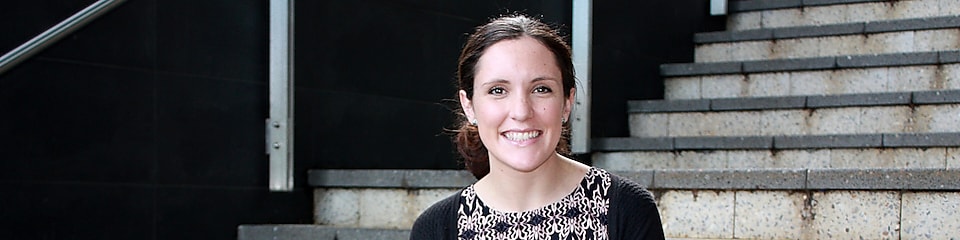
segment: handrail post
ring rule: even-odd
[[[65,36],[72,33],[98,17],[123,3],[126,0],[100,0],[85,8],[21,45],[4,55],[0,59],[0,74],[2,74],[20,63],[36,54]]]
[[[271,191],[292,191],[294,179],[293,171],[294,159],[294,130],[294,61],[293,57],[294,49],[294,0],[270,0],[269,11],[269,117],[266,121],[266,131],[267,153],[269,157],[269,187]]]
[[[592,0],[573,0],[572,41],[573,60],[578,82],[576,90],[576,97],[571,118],[571,151],[578,154],[591,152],[590,143],[591,138],[590,127],[590,111],[591,89],[590,78],[591,74],[592,30]]]

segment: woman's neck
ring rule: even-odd
[[[490,172],[476,183],[474,187],[479,197],[489,206],[497,210],[507,212],[519,212],[533,210],[558,201],[575,190],[589,169],[588,166],[556,154],[535,170],[530,172],[520,172],[502,164],[491,161],[490,166]]]

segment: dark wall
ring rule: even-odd
[[[296,189],[286,194],[267,191],[267,157],[264,153],[264,120],[267,116],[267,0],[131,0],[0,77],[0,170],[0,234],[10,239],[234,239],[238,224],[312,223],[311,191],[306,184],[306,171],[318,168],[460,168],[443,128],[451,126],[456,58],[468,32],[497,14],[515,11],[541,16],[570,33],[570,1],[455,1],[437,0],[297,1],[296,6]],[[657,64],[692,59],[691,32],[709,27],[704,1],[686,0],[650,3],[626,1],[595,3],[594,92],[605,97],[594,99],[594,136],[626,136],[625,100],[662,97]],[[39,0],[16,0],[0,6],[0,51],[6,52],[95,1]]]
[[[693,34],[697,32],[722,31],[725,25],[725,17],[709,16],[709,1],[702,0],[647,1],[614,0],[610,1],[594,1],[594,6],[592,77],[592,137],[624,137],[629,136],[626,110],[627,100],[663,99],[663,79],[659,74],[659,64],[693,62],[694,49]]]
[[[412,169],[460,168],[446,129],[452,125],[455,92],[454,79],[459,51],[468,33],[494,16],[515,11],[544,16],[545,20],[569,26],[570,2],[558,1],[403,1],[385,0],[381,1],[301,1],[297,3],[296,43],[297,47],[296,64],[297,91],[296,102],[296,154],[299,159],[310,159],[307,165],[312,168],[381,168]]]
[[[264,120],[266,116],[266,89],[267,1],[257,0],[131,0],[0,77],[0,170],[0,239],[235,239],[237,225],[247,223],[311,223],[311,197],[304,185],[290,193],[272,193],[267,190],[267,162],[264,153]],[[0,10],[0,51],[6,52],[95,1],[37,0],[5,1]]]

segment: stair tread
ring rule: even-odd
[[[789,8],[797,8],[815,6],[819,6],[843,4],[848,4],[872,2],[878,2],[889,1],[887,0],[746,0],[742,1],[730,1],[729,11],[734,13],[739,12],[782,9]]]
[[[778,150],[801,149],[840,148],[893,148],[916,147],[955,147],[960,146],[960,132],[941,132],[939,133],[881,133],[859,134],[815,135],[767,136],[723,136],[719,137],[709,136],[683,137],[653,137],[649,138],[633,137],[609,138],[597,138],[593,139],[592,149],[599,151],[666,151],[689,150]]]
[[[632,180],[651,189],[775,189],[798,190],[806,189],[833,190],[866,189],[937,190],[960,190],[960,182],[954,180],[960,178],[960,169],[930,168],[897,169],[893,168],[875,168],[873,169],[671,169],[649,170],[609,170],[613,173]],[[376,186],[362,186],[356,183],[354,188],[382,188],[380,184],[370,184]],[[339,185],[329,186],[321,183],[313,186],[318,188],[339,187]],[[430,181],[457,181],[447,178],[431,178]],[[345,170],[314,170],[311,174],[322,172],[336,172]],[[433,170],[397,170],[414,173]],[[376,172],[352,172],[356,174],[366,174],[375,176]],[[393,188],[406,188],[410,187],[398,184]],[[322,228],[318,230],[310,229],[310,231],[333,231]],[[257,231],[265,231],[270,228],[264,228]]]
[[[960,51],[934,51],[932,52],[921,52],[878,54],[855,55],[824,57],[760,60],[723,62],[695,63],[676,63],[664,64],[660,66],[662,76],[669,77],[712,75],[799,71],[857,68],[904,66],[921,65],[930,65],[960,63]]]
[[[328,226],[311,224],[274,224],[252,225],[240,225],[238,228],[238,239],[243,240],[266,239],[337,239],[341,240],[366,239],[409,239],[410,230],[406,229],[353,228],[347,227]]]
[[[701,99],[665,100],[634,100],[628,101],[627,113],[659,113],[682,112],[732,111],[772,110],[779,109],[805,109],[874,106],[909,105],[960,103],[960,90],[940,90],[934,91],[896,92],[878,93],[797,96],[727,98]]]
[[[749,41],[760,41],[797,38],[847,35],[868,34],[901,31],[909,31],[954,28],[960,27],[960,16],[939,16],[934,17],[866,22],[831,24],[812,26],[802,26],[755,29],[732,31],[723,31],[699,33],[694,35],[694,43],[699,44],[704,44]]]

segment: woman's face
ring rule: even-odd
[[[522,172],[529,172],[535,170],[549,159],[556,156],[556,148],[562,133],[562,119],[569,116],[574,90],[571,88],[570,98],[564,98],[561,72],[552,52],[537,40],[525,36],[517,39],[500,41],[487,48],[478,61],[474,81],[473,99],[467,99],[466,91],[459,91],[462,106],[469,120],[475,119],[481,140],[489,153],[491,171],[506,168]]]

